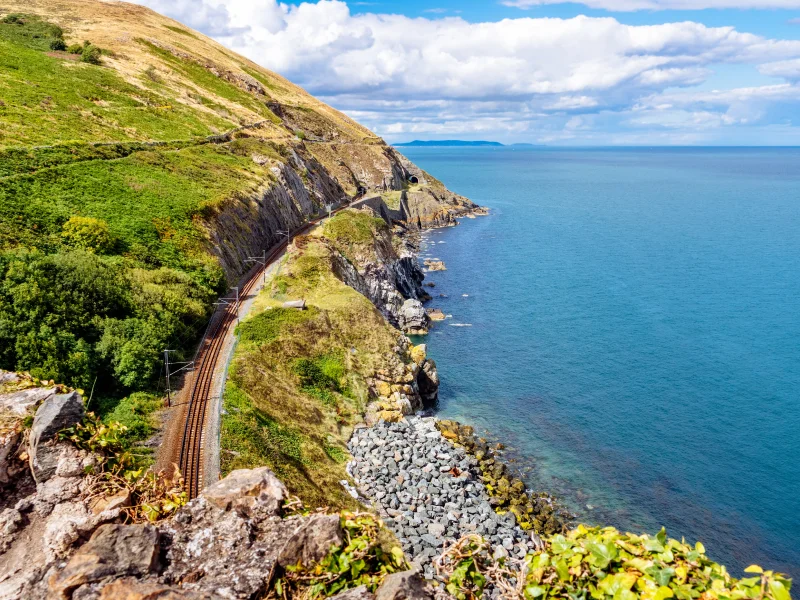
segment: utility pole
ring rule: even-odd
[[[240,307],[239,288],[235,287],[231,289],[233,289],[235,293],[235,299],[226,298],[222,298],[217,302],[213,304],[216,305],[235,306],[237,325],[239,322],[239,311]]]
[[[261,265],[263,269],[263,275],[264,283],[266,283],[267,269],[267,253],[265,249],[262,257],[248,257],[244,262],[252,262],[257,263]]]
[[[172,406],[171,405],[171,399],[170,376],[169,353],[172,351],[166,348],[164,351],[165,372],[166,380],[166,386],[168,402],[168,407]]]
[[[168,402],[168,407],[171,407],[171,394],[170,377],[184,370],[188,370],[193,369],[194,361],[188,361],[172,363],[172,366],[179,365],[183,365],[182,367],[173,372],[170,372],[170,368],[171,364],[169,360],[169,353],[176,352],[176,350],[164,349],[164,356],[166,384]]]
[[[287,247],[286,245],[287,251],[291,242],[291,232],[292,231],[287,228],[287,230],[279,230],[275,233],[277,233],[280,235],[286,234],[287,238]]]

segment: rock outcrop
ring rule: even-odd
[[[372,425],[381,420],[388,422],[397,422],[428,405],[432,405],[437,400],[439,381],[435,362],[427,357],[425,345],[414,346],[407,337],[401,336],[395,349],[395,354],[389,357],[388,365],[377,372],[373,378],[367,380],[372,396],[376,399],[368,406],[365,420],[368,425]]]
[[[80,422],[84,418],[85,410],[81,396],[75,392],[65,394],[52,395],[45,400],[36,412],[30,436],[29,452],[31,469],[36,483],[42,483],[54,475],[61,455],[50,443],[59,431]]]
[[[430,322],[428,315],[420,301],[415,299],[408,299],[403,303],[398,314],[398,322],[400,327],[403,331],[412,335],[427,335]]]
[[[265,595],[274,578],[291,566],[312,567],[346,542],[339,515],[318,513],[307,517],[280,515],[287,491],[270,470],[261,469],[236,471],[227,478],[211,486],[199,497],[180,509],[171,519],[155,524],[96,523],[90,531],[85,530],[67,546],[63,554],[25,557],[34,562],[20,562],[10,569],[8,564],[0,562],[0,599],[21,599],[56,598],[66,600],[96,600],[162,598],[219,599],[250,599]],[[342,598],[430,599],[432,595],[422,581],[413,573],[397,573],[378,588],[374,595],[364,587],[344,592]],[[26,530],[37,525],[18,511],[4,511],[0,516],[2,530],[22,539]],[[78,504],[74,497],[55,506],[51,514],[64,516]],[[30,510],[40,499],[38,493],[22,510]],[[61,478],[54,476],[45,485],[51,485]],[[14,569],[16,577],[9,577],[9,571]],[[66,531],[70,527],[62,523],[60,527]]]

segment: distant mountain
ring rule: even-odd
[[[395,147],[432,146],[475,146],[498,147],[503,147],[502,143],[490,141],[474,141],[452,140],[430,140],[424,141],[420,140],[416,140],[411,142],[394,144]]]

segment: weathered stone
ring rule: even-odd
[[[375,593],[376,600],[428,600],[434,598],[417,571],[406,571],[387,576],[382,584]]]
[[[347,590],[329,598],[329,600],[375,600],[375,595],[368,591],[367,586],[360,586],[358,587]]]
[[[420,365],[424,362],[427,357],[427,347],[424,343],[411,348],[410,353],[410,357],[416,364]]]
[[[268,467],[261,467],[253,470],[235,470],[222,480],[215,483],[204,490],[201,495],[210,503],[225,511],[234,510],[244,515],[248,515],[257,510],[266,514],[278,515],[288,494],[287,489]]]
[[[182,589],[176,586],[169,586],[151,582],[142,582],[132,578],[124,578],[112,582],[104,586],[98,600],[215,600],[219,597],[209,593],[198,592]]]
[[[398,319],[400,327],[404,332],[417,335],[427,334],[429,325],[429,318],[421,302],[415,299],[408,299],[403,303],[398,315]]]
[[[53,576],[49,583],[51,591],[63,598],[69,598],[71,591],[83,584],[100,581],[108,577],[135,576],[144,576],[156,568],[158,556],[158,532],[155,527],[148,525],[104,525],[98,529],[88,542],[81,547],[69,560],[63,570]]]
[[[301,564],[308,567],[317,563],[323,559],[333,547],[339,547],[343,542],[343,535],[339,515],[316,515],[303,520],[298,528],[287,541],[278,558],[278,563],[284,567],[291,565]]]
[[[47,443],[54,438],[58,432],[79,422],[84,418],[85,410],[81,397],[76,391],[68,394],[59,394],[48,397],[36,411],[30,435],[29,450],[31,471],[37,483],[45,481],[55,474],[59,454]]]

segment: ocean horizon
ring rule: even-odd
[[[435,325],[425,341],[442,378],[438,416],[458,420],[509,446],[508,454],[534,490],[554,493],[585,522],[652,534],[664,525],[671,536],[704,543],[711,557],[727,565],[735,576],[751,563],[800,576],[800,354],[800,149],[769,147],[644,148],[504,147],[403,147],[403,153],[455,191],[492,210],[490,216],[464,220],[459,227],[425,233],[421,257],[444,259],[448,270],[426,275],[435,285],[429,306],[441,308],[450,318]]]

